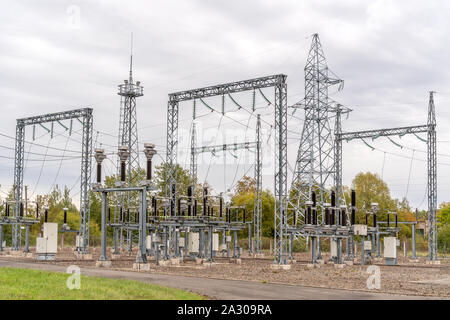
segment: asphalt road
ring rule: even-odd
[[[329,300],[341,299],[346,300],[379,300],[418,299],[430,299],[430,297],[408,296],[393,295],[378,293],[310,287],[293,285],[273,284],[266,284],[248,281],[241,281],[169,275],[146,272],[121,271],[104,269],[88,268],[81,267],[81,274],[87,276],[95,276],[119,279],[137,280],[142,282],[177,288],[194,292],[218,299],[243,300]],[[20,262],[4,259],[0,259],[0,267],[9,267],[24,268],[62,272],[66,273],[66,267],[58,265],[30,262]]]

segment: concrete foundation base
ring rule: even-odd
[[[201,258],[195,258],[195,263],[198,265],[200,265],[204,263],[205,259]]]
[[[111,260],[117,260],[121,258],[121,255],[119,254],[111,254]]]
[[[149,271],[150,269],[150,263],[134,263],[133,266],[133,270]]]
[[[266,256],[262,253],[258,254],[254,254],[254,258],[263,258]]]
[[[271,264],[270,267],[273,270],[284,270],[286,271],[291,269],[291,265],[287,264]]]
[[[421,261],[418,259],[409,259],[408,261],[411,263],[418,263]]]
[[[173,258],[169,259],[171,265],[180,265],[180,259],[178,258]]]
[[[320,268],[321,265],[316,263],[312,264],[314,263],[309,263],[305,266],[307,266],[307,268],[311,269],[316,268]]]
[[[289,261],[290,264],[295,264],[297,261],[294,259],[290,260]]]
[[[322,259],[318,259],[317,261],[316,259],[316,263],[320,265],[326,264],[324,263],[326,262]]]
[[[353,261],[351,260],[349,261],[344,261],[344,265],[345,264],[349,266],[352,266],[353,265]]]
[[[432,261],[428,260],[427,259],[426,264],[433,265],[440,265],[441,263],[441,261],[440,260],[436,260]]]
[[[383,258],[373,258],[373,262],[376,263],[382,263],[383,262]]]
[[[334,265],[336,263],[334,261],[330,260],[329,259],[326,263],[330,265]]]
[[[10,252],[9,250],[9,255],[17,257],[22,257],[24,256],[24,252],[15,250],[11,250]]]
[[[231,263],[241,264],[242,262],[243,261],[239,258],[230,258],[229,262],[230,260],[230,264]]]
[[[79,253],[75,253],[76,259],[81,260],[92,260],[93,258],[92,254],[85,254]]]
[[[334,264],[334,268],[337,269],[342,269],[347,265],[345,264]]]
[[[112,267],[112,262],[110,260],[102,261],[98,260],[100,261],[96,261],[96,267],[101,268],[108,268]]]
[[[159,260],[159,266],[163,266],[163,267],[171,265],[170,264],[170,260]]]
[[[214,262],[205,262],[204,261],[203,266],[208,267],[212,267],[218,264]]]

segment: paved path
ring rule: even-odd
[[[273,284],[265,284],[256,282],[202,278],[173,275],[169,275],[145,272],[121,271],[105,269],[87,268],[82,267],[81,270],[82,275],[91,276],[97,276],[110,278],[134,280],[165,286],[178,288],[195,292],[219,299],[246,300],[278,300],[276,299],[288,300],[331,299],[372,300],[389,299],[387,300],[408,299],[429,299],[428,297],[408,296],[392,295],[359,291],[319,288],[293,285]],[[31,262],[20,262],[4,259],[0,259],[0,267],[15,267],[63,272],[67,272],[65,266]]]

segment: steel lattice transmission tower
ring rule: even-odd
[[[132,175],[132,171],[139,168],[138,131],[137,128],[136,100],[137,97],[143,96],[143,88],[140,84],[140,80],[134,83],[132,71],[133,63],[133,56],[131,53],[130,60],[129,80],[124,80],[124,84],[120,84],[118,94],[122,97],[121,100],[120,117],[118,142],[119,146],[127,146],[130,153],[127,170],[128,176],[128,184],[133,186]]]
[[[344,81],[336,77],[328,68],[318,34],[314,33],[305,68],[305,99],[293,106],[295,108],[303,108],[305,112],[305,117],[294,173],[291,189],[291,203],[297,211],[305,201],[309,200],[312,189],[318,189],[318,208],[321,208],[325,198],[324,190],[333,184],[335,172],[334,149],[334,138],[329,119],[340,109],[342,113],[342,107],[328,97],[328,87],[339,84],[341,89]]]
[[[430,92],[428,112],[428,120],[427,124],[428,128],[427,133],[427,149],[428,189],[428,224],[429,228],[428,237],[428,246],[429,260],[437,260],[437,185],[437,164],[436,141],[436,121],[434,99],[434,92]]]

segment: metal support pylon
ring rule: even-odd
[[[427,126],[428,124],[427,137],[427,158],[428,180],[428,223],[429,227],[428,238],[428,248],[429,260],[437,260],[437,185],[437,164],[436,141],[436,121],[434,101],[434,92],[430,92],[428,111],[428,119]]]
[[[257,116],[256,137],[257,145],[256,144],[255,165],[255,171],[254,175],[255,179],[255,190],[254,213],[254,232],[255,246],[254,250],[257,254],[261,253],[261,249],[262,217],[262,201],[261,197],[262,181],[262,171],[261,148],[261,118],[259,113]]]
[[[334,139],[329,120],[341,107],[328,97],[328,90],[330,86],[338,84],[342,86],[343,80],[331,76],[332,72],[328,68],[318,34],[314,34],[305,69],[305,99],[293,106],[295,108],[303,108],[305,113],[305,119],[296,160],[290,195],[292,197],[290,204],[294,206],[295,211],[299,212],[304,203],[310,199],[311,192],[315,189],[319,193],[318,202],[318,219],[323,222],[322,208],[325,201],[326,192],[335,180],[335,168]]]

